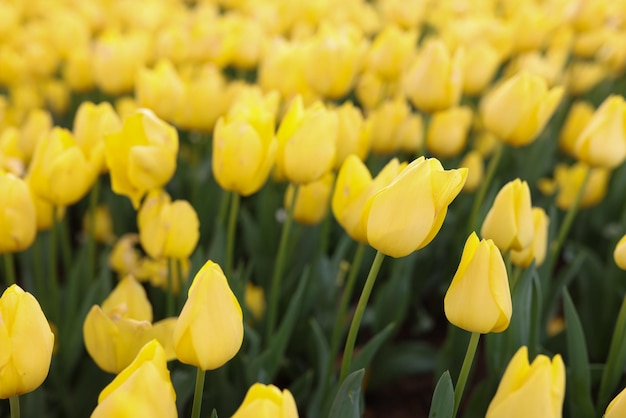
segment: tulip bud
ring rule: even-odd
[[[503,375],[495,395],[488,408],[485,418],[507,417],[511,418],[534,417],[559,418],[562,416],[562,410],[565,392],[565,368],[561,356],[557,354],[552,360],[544,355],[538,355],[530,365],[528,359],[528,350],[526,346],[522,346],[511,359]]]
[[[412,154],[416,154],[422,150],[422,146],[424,139],[424,124],[422,116],[418,113],[410,113],[398,127],[396,135],[397,135],[399,144],[399,150],[404,153]]]
[[[20,143],[19,144],[24,156],[25,162],[29,162],[31,159],[40,140],[47,135],[52,128],[52,117],[49,112],[39,109],[34,109],[28,113],[25,121],[21,127]]]
[[[626,158],[626,105],[622,96],[611,95],[607,98],[596,111],[589,122],[576,140],[575,151],[579,160],[593,167],[614,168],[620,165]]]
[[[465,55],[462,68],[463,88],[463,92],[468,95],[475,96],[481,95],[493,78],[500,65],[501,57],[498,51],[486,41],[466,44]]]
[[[400,75],[404,72],[415,48],[417,41],[417,33],[415,29],[406,32],[402,30],[396,25],[391,24],[384,27],[376,36],[368,53],[368,60],[367,65],[368,69],[373,71],[385,80],[393,81],[398,79]]]
[[[371,123],[365,121],[360,110],[349,101],[340,106],[336,111],[338,118],[338,133],[334,166],[338,170],[344,161],[350,154],[354,154],[363,161],[369,152],[371,143]]]
[[[224,89],[225,81],[219,69],[212,64],[206,64],[189,77],[183,77],[184,89],[182,103],[186,104],[179,107],[175,120],[177,125],[182,128],[190,131],[209,132],[213,131],[214,126],[218,118],[225,113]]]
[[[113,232],[113,222],[110,211],[108,206],[104,205],[98,205],[95,209],[93,218],[94,220],[93,233],[94,231],[94,237],[96,241],[105,244],[111,244],[115,239],[115,235]],[[83,231],[91,231],[91,215],[88,211],[83,218]]]
[[[176,159],[179,143],[176,129],[160,119],[149,110],[145,109],[140,109],[131,115],[124,118],[122,130],[105,136],[105,153],[107,164],[110,168],[112,188],[115,193],[128,196],[131,200],[134,207],[138,208],[142,197],[150,190],[159,189],[169,181],[176,169]]]
[[[0,363],[0,399],[7,399],[11,397],[34,391],[44,382],[49,371],[54,343],[54,337],[49,324],[37,300],[29,293],[24,291],[18,286],[14,284],[7,288],[0,298]]]
[[[403,169],[390,184],[380,190],[368,200],[364,207],[362,221],[366,226],[367,238],[370,245],[385,254],[396,258],[405,256],[427,245],[437,234],[443,223],[448,207],[461,190],[466,179],[468,169],[444,170],[437,158],[427,159],[420,157]]]
[[[295,400],[290,392],[286,389],[281,392],[280,389],[273,385],[266,385],[259,383],[255,383],[249,389],[242,403],[231,418],[298,418],[297,406]]]
[[[626,270],[626,235],[624,235],[619,241],[616,246],[613,254],[615,262],[621,270]]]
[[[28,185],[20,178],[10,173],[6,173],[0,170],[0,209],[0,253],[12,253],[21,251],[29,247],[34,241],[36,234],[36,215],[34,202]]]
[[[528,247],[533,239],[533,222],[530,191],[527,182],[516,179],[503,186],[496,196],[492,206],[484,219],[481,231],[483,237],[493,240],[497,247],[503,252],[510,250],[508,249],[522,250]]]
[[[386,83],[377,75],[371,71],[366,71],[359,76],[355,90],[355,95],[359,103],[364,109],[368,110],[376,108],[388,95],[388,89],[391,84]]]
[[[86,156],[88,160],[99,173],[104,173],[107,169],[105,158],[105,144],[104,137],[108,134],[120,131],[122,128],[121,120],[109,102],[103,102],[97,105],[91,102],[82,102],[78,108],[74,119],[73,132],[75,138],[78,145]]]
[[[463,151],[467,142],[468,133],[471,127],[472,119],[472,112],[470,107],[457,107],[434,113],[431,118],[428,128],[428,132],[426,138],[426,145],[428,150],[434,155],[440,158],[451,158],[456,156]]]
[[[142,347],[133,361],[113,379],[111,383],[103,389],[98,398],[98,405],[92,414],[90,418],[125,417],[148,416],[158,418],[174,418],[178,417],[175,400],[176,396],[167,367],[167,358],[164,348],[155,340],[151,340]]]
[[[380,104],[376,109],[369,113],[368,120],[371,124],[371,148],[372,152],[378,155],[389,155],[399,150],[401,137],[397,134],[404,121],[410,116],[410,110],[405,98],[399,97],[393,100],[387,100]]]
[[[139,241],[138,235],[133,233],[126,233],[116,241],[109,255],[108,266],[122,278],[128,275],[132,275],[139,280],[144,279],[137,274],[140,267],[141,254],[139,250],[135,247]]]
[[[508,328],[512,312],[512,304],[506,268],[501,253],[492,240],[479,240],[475,232],[471,233],[465,244],[459,266],[446,293],[444,300],[444,306],[446,317],[450,323],[469,332],[486,334],[492,332],[502,332]]]
[[[610,402],[605,411],[603,418],[618,418],[622,417],[626,415],[626,387]]]
[[[532,210],[534,236],[532,242],[526,249],[519,251],[511,250],[510,257],[513,264],[521,268],[528,268],[534,259],[535,261],[535,266],[538,267],[543,264],[546,256],[548,239],[549,218],[543,209],[538,207],[533,207]]]
[[[174,331],[174,338],[175,350],[177,357],[181,362],[195,366],[203,370],[212,370],[221,367],[238,353],[243,341],[243,317],[240,305],[230,288],[226,278],[218,265],[209,260],[200,270],[195,277],[189,289],[188,298],[181,312]]]
[[[554,171],[554,179],[541,179],[539,183],[540,190],[545,194],[550,195],[557,189],[556,203],[557,207],[561,209],[566,210],[572,207],[582,186],[588,171],[591,170],[581,198],[579,204],[579,208],[588,208],[596,205],[603,200],[606,194],[610,177],[610,170],[602,168],[590,168],[582,163],[576,163],[569,167],[564,164],[558,164]]]
[[[294,219],[298,222],[307,225],[315,225],[323,220],[328,210],[330,196],[332,189],[335,177],[333,173],[327,173],[321,178],[313,182],[299,186],[298,192],[293,213]],[[290,184],[286,191],[284,201],[285,208],[289,210],[294,191],[294,186]]]
[[[561,150],[570,155],[576,157],[576,142],[580,134],[590,121],[594,113],[594,108],[590,103],[583,101],[576,101],[571,106],[565,121],[562,127],[559,137],[559,146]]]
[[[63,79],[74,92],[85,92],[94,88],[94,76],[91,70],[91,50],[86,46],[84,47],[74,48],[70,51],[68,56],[64,63],[62,71]]]
[[[264,291],[263,287],[255,285],[249,281],[246,285],[244,296],[244,302],[246,307],[256,321],[260,321],[263,317],[266,309],[266,303]]]
[[[170,122],[174,122],[175,118],[178,113],[181,106],[189,104],[183,102],[184,84],[171,61],[164,60],[157,63],[154,69],[142,68],[138,71],[137,80],[135,87],[135,95],[139,106],[153,110],[158,117]]]
[[[338,130],[338,118],[336,112],[327,110],[321,102],[317,102],[304,110],[301,96],[298,96],[292,103],[281,123],[277,133],[278,148],[276,158],[277,177],[285,177],[291,182],[300,184],[309,183],[318,179],[331,169],[335,159]]]
[[[573,95],[581,95],[592,89],[608,76],[605,66],[594,61],[590,62],[586,61],[573,61],[568,67],[566,74],[566,84],[568,92]]]
[[[4,170],[12,173],[19,177],[21,177],[24,173],[24,167],[25,163],[24,159],[24,155],[19,146],[20,131],[14,127],[10,126],[3,129],[0,127],[0,170]]]
[[[485,96],[481,103],[480,111],[483,122],[486,128],[504,142],[515,147],[526,145],[532,142],[543,129],[554,112],[565,90],[561,86],[549,90],[544,79],[536,75],[523,71],[498,86]]]
[[[482,181],[484,176],[484,163],[482,155],[478,151],[474,150],[467,153],[463,158],[459,164],[459,168],[464,167],[468,169],[468,174],[463,190],[465,192],[472,193],[478,188]]]

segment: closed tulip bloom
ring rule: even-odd
[[[36,234],[36,218],[35,205],[29,187],[24,180],[10,173],[6,173],[0,170],[0,209],[0,253],[12,253],[21,251],[29,247],[34,241]]]
[[[25,168],[24,154],[21,150],[19,144],[20,131],[14,127],[10,126],[3,129],[0,126],[0,170],[8,171],[19,177],[23,176]],[[0,109],[0,114],[3,112]]]
[[[242,403],[231,418],[297,418],[299,417],[295,400],[289,390],[285,389],[281,392],[280,389],[273,385],[267,385],[260,383],[255,383],[249,389]]]
[[[25,162],[29,162],[31,159],[35,151],[40,140],[46,136],[52,128],[53,124],[51,114],[47,111],[40,109],[33,109],[28,114],[21,128],[21,132],[19,145],[24,157]]]
[[[296,199],[293,215],[294,219],[298,222],[307,225],[315,225],[322,221],[328,211],[330,197],[335,177],[333,173],[327,173],[321,178],[311,183],[300,185]],[[286,191],[284,201],[285,208],[289,210],[294,190],[294,185],[289,185]]]
[[[578,138],[591,119],[594,113],[594,108],[590,103],[583,101],[576,101],[571,106],[560,133],[559,138],[559,148],[564,152],[572,156],[576,157],[576,143]]]
[[[415,154],[420,151],[424,140],[424,124],[422,116],[417,113],[410,113],[399,126],[396,134],[399,140],[399,150],[404,153]]]
[[[140,242],[147,254],[154,259],[159,259],[163,257],[181,259],[189,257],[195,248],[199,239],[199,220],[194,209],[188,201],[182,200],[171,201],[170,197],[165,191],[156,190],[149,193],[138,212],[137,221],[139,229]]]
[[[575,151],[579,160],[593,167],[614,168],[620,165],[626,158],[626,105],[623,97],[612,95],[606,99],[596,111],[585,128],[580,134],[575,145]]]
[[[579,191],[582,186],[588,171],[591,170],[582,196],[579,203],[579,207],[584,208],[593,207],[603,200],[607,192],[611,171],[604,168],[590,168],[582,163],[576,163],[571,166],[563,164],[558,164],[555,169],[553,179],[541,179],[539,183],[539,187],[542,192],[549,195],[557,191],[556,204],[559,209],[566,210],[571,208],[576,200]]]
[[[170,180],[176,169],[176,159],[179,143],[176,129],[160,119],[151,111],[146,109],[139,109],[134,113],[124,118],[122,130],[105,136],[105,153],[107,164],[110,169],[112,188],[115,193],[129,196],[134,207],[138,208],[142,197],[150,190],[159,189]]]
[[[91,164],[71,133],[66,129],[55,127],[47,137],[42,138],[38,145],[29,169],[28,175],[30,184],[34,193],[58,206],[65,206],[75,203],[86,195],[96,178],[97,174],[96,168]]]
[[[4,399],[34,391],[43,383],[47,376],[50,366],[54,342],[54,336],[46,318],[37,300],[29,293],[24,291],[18,286],[14,284],[5,290],[0,298],[0,353],[0,399]]]
[[[262,286],[258,286],[248,281],[244,294],[244,302],[247,309],[253,316],[254,320],[259,321],[263,318],[266,310],[266,300],[264,290]]]
[[[446,293],[444,300],[444,308],[447,319],[452,324],[469,332],[486,334],[492,332],[502,332],[508,328],[512,312],[511,296],[506,268],[500,251],[491,240],[479,240],[475,232],[471,233],[465,244],[459,266]]]
[[[111,133],[120,131],[122,128],[121,120],[109,102],[103,102],[97,105],[89,101],[81,103],[78,108],[74,119],[73,132],[76,142],[90,162],[99,173],[104,173],[107,169],[105,158],[105,145],[104,136]]]
[[[554,112],[560,101],[564,91],[563,87],[555,87],[549,90],[544,79],[528,72],[522,71],[495,88],[485,96],[481,103],[480,110],[482,120],[487,130],[494,134],[502,141],[510,145],[517,147],[531,143],[543,129]]]
[[[457,105],[461,97],[462,82],[462,72],[463,50],[458,50],[453,54],[441,39],[427,41],[423,46],[416,61],[405,76],[405,92],[415,107],[424,112],[431,112],[443,110]]]
[[[167,357],[164,349],[156,340],[152,340],[143,346],[131,363],[115,377],[111,383],[103,389],[98,398],[98,404],[90,418],[127,417],[148,416],[158,418],[174,418],[178,417],[175,400],[176,396],[167,367]]]
[[[603,418],[618,418],[622,417],[626,415],[626,387],[610,402],[605,411]]]
[[[448,206],[460,192],[466,180],[467,169],[445,170],[436,158],[427,159],[420,157],[403,169],[390,184],[380,190],[368,200],[363,211],[362,221],[366,226],[368,244],[385,254],[396,258],[405,256],[427,245],[436,236],[444,221]]]
[[[466,145],[467,141],[468,133],[471,127],[472,119],[472,112],[470,108],[465,106],[461,107],[457,107],[434,113],[431,118],[426,137],[426,147],[434,155],[440,158],[451,158],[456,156],[462,152]]]
[[[240,305],[230,288],[226,278],[218,265],[209,260],[200,270],[195,277],[189,289],[188,298],[181,312],[174,331],[174,341],[176,356],[181,362],[195,366],[203,370],[212,370],[221,367],[238,353],[243,341],[243,317]]]
[[[317,102],[305,109],[302,102],[302,97],[298,96],[292,103],[281,123],[277,133],[278,148],[276,158],[277,176],[298,184],[309,183],[318,179],[331,169],[335,159],[338,130],[338,118],[336,112],[327,110],[321,102]]]
[[[542,265],[545,259],[547,251],[548,236],[549,218],[543,209],[539,207],[533,207],[532,210],[534,236],[532,242],[528,247],[521,251],[511,250],[511,262],[516,266],[523,268],[528,268],[534,259],[535,262],[535,266],[538,267]]]
[[[182,77],[184,85],[183,97],[182,101],[185,105],[179,107],[176,117],[176,125],[181,128],[186,130],[203,132],[207,133],[213,131],[215,124],[219,117],[225,113],[226,109],[224,97],[225,81],[223,76],[218,68],[212,64],[208,63],[196,69],[189,75]]]
[[[414,29],[408,31],[404,31],[394,24],[387,24],[376,36],[368,53],[367,67],[385,80],[393,81],[398,79],[405,70],[410,59],[414,52],[417,41],[417,31]]]
[[[185,86],[174,65],[168,60],[158,61],[154,69],[142,68],[138,71],[135,89],[135,95],[139,106],[153,110],[157,116],[169,122],[174,122],[181,106],[188,106],[188,103],[183,103],[184,91]]]
[[[472,193],[478,188],[482,181],[484,176],[484,161],[481,153],[475,150],[472,150],[465,155],[459,164],[459,167],[464,167],[468,169],[468,174],[463,190],[465,192]]]
[[[377,108],[370,112],[367,119],[371,125],[371,150],[374,154],[381,155],[388,155],[398,151],[401,145],[401,141],[402,137],[398,134],[402,125],[410,115],[410,110],[406,100],[402,97],[397,97],[399,98],[387,100],[380,104]]]
[[[371,123],[365,120],[359,108],[354,106],[352,102],[347,101],[336,110],[338,118],[338,132],[334,168],[339,169],[348,155],[354,154],[362,160],[366,158],[370,150],[371,142]]]
[[[495,395],[488,408],[485,418],[521,418],[534,417],[557,418],[562,417],[562,410],[565,392],[565,367],[560,355],[555,355],[552,360],[544,355],[538,355],[533,362],[529,364],[527,346],[522,346],[511,359],[503,375]]]
[[[533,222],[530,190],[527,183],[518,178],[505,184],[496,196],[494,202],[482,224],[481,235],[486,238],[491,239],[503,253],[511,249],[522,250],[528,247],[533,239]]]
[[[613,254],[615,262],[621,270],[626,270],[626,235],[624,235],[619,241],[616,246]]]
[[[476,96],[482,94],[493,78],[501,63],[501,57],[499,52],[492,45],[484,41],[482,42],[477,42],[466,45],[465,54],[462,68],[463,88],[464,93],[471,96]]]

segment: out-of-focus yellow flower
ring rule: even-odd
[[[242,14],[230,13],[225,16],[224,21],[226,28],[227,43],[232,45],[230,61],[232,65],[238,68],[251,69],[256,67],[265,47],[266,35],[264,29],[259,21],[251,16],[247,16]]]
[[[153,339],[157,339],[165,347],[168,359],[175,358],[172,340],[176,318],[166,318],[152,325],[153,314],[151,305],[142,286],[131,276],[125,276],[118,284],[101,306],[94,305],[87,315],[83,324],[83,334],[85,346],[90,356],[101,369],[107,372],[117,374],[129,365],[145,344]]]
[[[619,241],[616,246],[613,254],[615,263],[623,270],[626,270],[626,235],[624,235]]]
[[[389,90],[389,83],[384,82],[378,75],[371,71],[366,71],[359,77],[356,85],[355,92],[356,97],[363,108],[367,110],[376,108],[387,95],[387,91]]]
[[[573,95],[581,95],[589,91],[607,77],[607,71],[604,65],[594,61],[590,62],[584,61],[573,61],[568,67],[565,76],[565,84],[569,93]]]
[[[371,123],[371,151],[376,154],[381,155],[388,155],[397,151],[400,147],[400,141],[401,137],[397,134],[400,127],[410,114],[410,110],[406,101],[403,97],[399,97],[393,100],[387,100],[380,104],[376,109],[369,113],[367,120]]]
[[[30,184],[34,193],[58,206],[65,206],[75,203],[85,195],[93,184],[97,175],[97,170],[88,160],[85,154],[79,146],[71,132],[63,128],[55,127],[50,132],[48,136],[40,140],[30,165],[28,175]]]
[[[367,64],[367,69],[374,72],[384,80],[393,81],[397,80],[405,70],[414,51],[417,40],[417,31],[414,29],[404,31],[394,24],[389,24],[382,29],[376,36],[368,53]]]
[[[484,238],[492,239],[496,245],[503,253],[510,249],[523,250],[531,244],[534,236],[530,189],[527,183],[518,178],[504,185],[496,196],[492,206],[486,216],[482,225],[481,234]]]
[[[0,127],[0,170],[4,170],[12,173],[19,177],[21,177],[24,173],[24,155],[19,146],[20,131],[15,127],[10,126],[3,129]]]
[[[211,132],[218,118],[226,112],[225,103],[223,99],[225,82],[223,77],[218,68],[212,64],[206,64],[192,71],[190,75],[182,76],[183,82],[185,87],[182,101],[183,105],[180,106],[176,118],[176,124],[183,129],[204,132]]]
[[[560,355],[553,356],[552,362],[546,355],[538,355],[533,362],[529,364],[527,346],[522,346],[516,353],[510,361],[501,380],[495,395],[488,408],[486,418],[508,417],[512,418],[535,417],[558,418],[562,416],[562,409],[565,392],[565,367]]]
[[[148,191],[158,189],[167,183],[175,172],[176,166],[176,159],[179,143],[176,129],[160,119],[151,111],[146,109],[139,109],[133,114],[124,118],[122,131],[105,135],[105,156],[111,175],[112,190],[116,193],[125,195],[130,198],[135,208],[139,207],[141,199]]]
[[[580,134],[592,118],[595,109],[590,103],[583,101],[576,101],[571,106],[565,121],[561,129],[559,137],[559,145],[560,149],[571,156],[575,156],[575,148],[576,142]]]
[[[116,272],[120,278],[131,275],[140,280],[143,279],[138,273],[140,267],[141,257],[140,251],[135,247],[139,242],[139,238],[138,234],[130,233],[126,233],[117,240],[113,246],[109,255],[108,263],[112,270]]]
[[[482,94],[484,90],[492,80],[501,63],[501,58],[499,52],[491,45],[487,41],[467,44],[465,50],[465,55],[462,67],[463,91],[466,95],[476,96]]]
[[[105,244],[111,244],[115,239],[115,235],[113,232],[113,222],[110,211],[108,206],[104,205],[100,205],[96,207],[94,215],[94,236],[96,241]],[[83,220],[83,227],[84,231],[90,231],[90,221],[91,217],[89,213],[86,213]]]
[[[396,258],[406,256],[430,243],[442,226],[449,205],[463,188],[467,174],[467,169],[445,170],[436,158],[427,159],[420,157],[403,169],[390,184],[382,188],[367,201],[363,210],[362,222],[366,225],[367,240],[371,246],[385,254]],[[408,191],[419,191],[413,193]]]
[[[497,87],[485,96],[481,103],[480,112],[485,127],[502,141],[516,147],[526,145],[533,141],[545,126],[559,103],[564,91],[562,87],[556,87],[549,90],[544,79],[536,75],[522,71]]]
[[[183,102],[184,84],[174,66],[170,61],[164,60],[158,62],[152,70],[144,67],[138,70],[137,80],[135,87],[135,94],[138,105],[153,110],[157,116],[169,122],[174,122],[180,107],[190,105]]]
[[[548,236],[549,218],[543,209],[539,207],[533,207],[532,210],[534,236],[531,244],[525,249],[520,251],[512,250],[510,254],[511,262],[516,266],[523,268],[528,268],[534,259],[535,261],[535,266],[539,267],[542,265],[545,259],[547,250]]]
[[[105,158],[105,143],[104,139],[105,135],[120,131],[122,127],[120,118],[109,102],[103,102],[97,105],[91,102],[86,101],[81,103],[76,112],[73,127],[73,133],[76,141],[89,161],[97,171],[101,173],[107,170]]]
[[[334,174],[329,172],[319,179],[313,182],[301,185],[299,187],[294,209],[293,214],[294,219],[298,222],[307,225],[315,225],[322,221],[327,213],[331,194],[335,177]],[[289,210],[294,191],[294,187],[291,183],[286,190],[284,201],[284,207]]]
[[[68,57],[63,63],[62,74],[64,80],[73,91],[80,92],[85,92],[91,90],[94,86],[94,76],[91,70],[91,51],[86,47],[82,48],[76,48],[71,50]]]
[[[424,139],[424,124],[422,116],[417,113],[410,113],[399,126],[396,134],[399,140],[399,150],[405,153],[416,154],[421,150]]]
[[[18,286],[14,284],[5,290],[0,298],[0,348],[0,399],[7,399],[11,397],[34,391],[44,382],[49,371],[54,343],[54,337],[49,324],[37,300],[29,293],[24,291]]]
[[[277,144],[274,135],[276,111],[278,100],[278,94],[271,94],[264,97],[259,94],[246,95],[234,104],[227,116],[219,119],[214,133],[212,161],[213,174],[218,184],[224,189],[246,196],[256,193],[265,183],[273,166]]]
[[[263,287],[255,285],[249,281],[246,285],[244,296],[244,302],[246,307],[256,321],[260,321],[263,317],[266,309],[266,303],[264,291]]]
[[[352,102],[346,101],[336,111],[338,118],[338,133],[334,166],[338,170],[348,155],[354,154],[362,160],[366,158],[369,152],[371,144],[371,123],[365,121],[359,108],[355,107]]]
[[[199,239],[199,222],[198,217],[194,209],[188,201],[182,200],[171,201],[170,197],[164,190],[154,190],[149,193],[143,203],[137,217],[140,241],[144,249],[153,259],[168,258],[183,259],[189,257],[194,250]]]
[[[366,202],[379,190],[389,184],[405,166],[400,164],[397,158],[392,159],[380,172],[374,180],[365,164],[355,155],[351,155],[346,158],[339,172],[331,203],[333,213],[337,221],[354,240],[363,243],[368,243],[365,225],[361,220]]]
[[[70,92],[68,86],[62,81],[56,79],[52,79],[45,82],[42,87],[42,94],[47,107],[57,116],[61,116],[65,115],[68,109],[70,101]]]
[[[320,178],[331,169],[335,159],[338,130],[338,117],[336,112],[326,109],[321,102],[317,102],[305,109],[303,105],[302,98],[299,96],[294,99],[281,123],[277,133],[278,145],[276,159],[276,173],[278,178],[285,178],[291,182],[299,184],[309,183]]]
[[[591,170],[591,172],[579,204],[580,208],[585,208],[594,206],[604,199],[606,194],[610,177],[610,170],[602,168],[590,168],[582,163],[576,163],[570,167],[565,164],[558,164],[554,171],[554,179],[541,179],[538,185],[540,189],[543,193],[548,195],[552,194],[557,190],[556,204],[560,209],[567,210],[572,206],[581,187],[588,170]]]
[[[626,388],[624,388],[609,404],[606,409],[603,418],[619,418],[626,415]]]
[[[462,152],[466,145],[468,135],[472,122],[472,112],[469,107],[463,106],[461,107],[455,107],[442,111],[434,113],[431,117],[426,138],[426,147],[435,156],[439,158],[451,158],[456,156]]]
[[[428,3],[418,0],[382,0],[375,3],[381,16],[385,21],[397,24],[406,29],[409,29],[419,27],[426,14]]]
[[[170,273],[172,283],[171,288],[174,295],[178,295],[180,291],[181,286],[187,283],[189,276],[190,266],[190,262],[189,258],[172,260],[164,259],[154,260],[148,257],[144,257],[140,261],[137,274],[137,279],[141,281],[149,281],[152,286],[161,288],[167,292],[170,288]],[[180,268],[172,266],[171,262],[176,262]]]
[[[512,305],[507,272],[501,253],[492,240],[479,240],[475,232],[471,233],[465,244],[459,266],[446,293],[444,301],[445,316],[451,324],[470,332],[486,334],[492,332],[502,332],[508,328],[512,312]]]
[[[481,153],[475,150],[471,150],[465,155],[459,164],[459,167],[464,167],[468,169],[468,175],[464,186],[463,191],[470,193],[474,192],[478,188],[482,181],[484,176],[484,161]]]
[[[459,49],[453,54],[441,39],[432,39],[425,42],[417,58],[405,76],[405,92],[415,107],[424,112],[431,112],[443,110],[458,104],[461,94],[463,82],[462,77],[463,50]]]
[[[52,117],[48,111],[38,109],[34,109],[29,112],[24,123],[21,127],[20,144],[20,148],[22,151],[26,162],[30,161],[40,140],[52,129]]]
[[[181,312],[174,331],[174,341],[176,356],[181,362],[195,366],[203,370],[210,370],[219,368],[235,356],[241,347],[243,340],[243,317],[240,305],[230,288],[226,278],[218,265],[209,260],[200,270],[195,277],[189,289],[188,298]]]
[[[95,418],[147,416],[158,418],[174,418],[178,417],[175,400],[176,396],[167,367],[167,353],[157,340],[152,340],[143,346],[129,365],[120,372],[109,385],[103,389],[98,398],[98,405],[92,413],[91,418]]]
[[[555,18],[547,13],[546,8],[530,2],[510,2],[514,10],[510,10],[510,23],[513,29],[513,36],[514,52],[520,52],[540,49],[545,42],[550,32],[557,23]]]
[[[622,96],[611,95],[607,98],[595,112],[575,143],[575,152],[579,160],[593,167],[614,168],[620,165],[626,158],[626,104]]]
[[[498,144],[498,140],[495,135],[486,131],[484,131],[475,136],[472,144],[472,148],[477,151],[481,154],[483,158],[488,158],[493,152]]]
[[[280,389],[273,385],[267,385],[259,383],[255,383],[249,389],[242,403],[231,418],[297,418],[299,417],[295,400],[289,390],[285,389],[281,392]]]

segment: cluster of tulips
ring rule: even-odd
[[[370,405],[366,391],[421,372],[433,379],[429,416],[554,417],[626,416],[626,315],[626,163],[626,49],[626,1],[607,0],[377,0],[373,1],[223,0],[0,0],[0,287],[0,400],[0,416],[178,417],[359,417]],[[361,268],[368,256],[374,256],[367,276]],[[611,323],[608,330],[594,330],[599,322]]]

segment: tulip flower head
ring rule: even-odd
[[[616,246],[613,254],[615,262],[621,270],[626,270],[626,235],[624,235],[619,241]]]
[[[468,169],[468,175],[463,190],[464,192],[473,193],[480,185],[484,176],[484,162],[481,153],[476,150],[472,150],[465,155],[459,164],[459,167],[464,167]]]
[[[255,383],[249,389],[242,403],[231,418],[298,418],[298,413],[296,403],[292,395],[289,390],[285,389],[281,392],[280,389],[273,385],[266,385],[259,383]]]
[[[296,198],[293,214],[294,219],[298,222],[307,225],[315,225],[322,221],[327,213],[332,190],[335,178],[334,173],[326,173],[323,177],[318,180],[308,184],[300,185],[298,191]],[[285,209],[289,210],[294,191],[294,185],[289,185],[285,193],[284,203]]]
[[[479,240],[474,231],[469,237],[466,242],[458,269],[453,278],[444,300],[444,308],[447,319],[454,325],[467,331],[480,333],[501,332],[508,328],[512,311],[512,304],[506,268],[501,253],[492,240]]]
[[[0,210],[0,253],[12,253],[21,251],[27,248],[33,243],[36,233],[36,213],[35,204],[29,187],[26,182],[12,174],[0,171]]]
[[[73,132],[75,138],[78,145],[83,151],[87,158],[98,172],[105,172],[107,169],[105,158],[105,147],[104,136],[107,134],[120,131],[122,127],[122,123],[119,117],[110,103],[104,102],[97,105],[91,102],[83,102],[78,108],[74,119]]]
[[[610,402],[605,411],[603,418],[618,418],[622,417],[626,415],[626,387]]]
[[[539,207],[533,207],[532,210],[533,224],[534,234],[532,243],[528,247],[521,251],[511,250],[511,262],[516,266],[523,268],[528,268],[534,259],[536,267],[541,266],[545,259],[547,251],[548,237],[549,218],[545,211]]]
[[[556,204],[559,209],[566,210],[571,208],[575,201],[589,170],[588,178],[579,203],[579,208],[586,208],[595,206],[603,200],[606,194],[611,173],[609,169],[599,167],[597,168],[591,168],[585,164],[579,162],[569,166],[562,164],[558,164],[555,169],[553,179],[540,179],[538,186],[543,193],[549,195],[556,191]]]
[[[23,291],[18,285],[12,285],[3,292],[0,301],[0,399],[5,399],[33,391],[39,387],[47,377],[51,361],[54,343],[54,337],[49,324],[37,300],[29,293]]]

